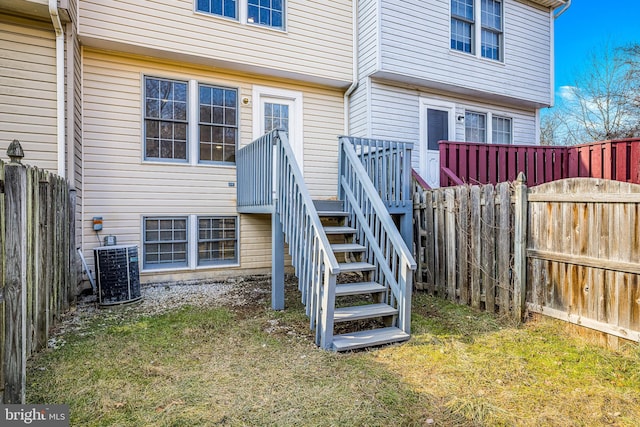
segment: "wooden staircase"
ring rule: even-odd
[[[343,137],[339,140],[338,201],[313,202],[285,131],[273,130],[237,151],[236,162],[238,211],[242,214],[270,214],[272,223],[272,308],[284,309],[284,242],[288,244],[292,265],[298,278],[298,286],[318,347],[332,351],[344,351],[404,341],[410,338],[412,279],[416,264],[410,252],[412,228],[412,199],[410,189],[410,143]],[[390,214],[400,215],[400,233]]]
[[[366,247],[358,242],[358,230],[348,225],[348,213],[343,210],[343,201],[313,201],[331,244],[331,249],[339,263],[340,271],[337,280],[335,291],[336,300],[333,318],[334,328],[333,347],[334,351],[345,351],[405,341],[411,336],[395,326],[398,310],[387,303],[389,289],[375,281],[376,266],[366,260]]]

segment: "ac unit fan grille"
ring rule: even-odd
[[[110,305],[136,301],[141,298],[139,271],[138,253],[137,246],[107,246],[96,248],[94,252],[96,263],[96,268],[98,288],[99,305]]]

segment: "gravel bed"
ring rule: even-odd
[[[235,307],[249,305],[269,298],[271,281],[269,276],[249,276],[230,278],[224,281],[211,282],[207,281],[178,282],[145,284],[140,287],[142,298],[138,301],[117,305],[101,307],[97,304],[97,295],[87,295],[79,296],[77,303],[69,312],[64,315],[62,321],[51,333],[48,346],[55,349],[65,344],[63,337],[64,333],[73,331],[83,333],[85,323],[89,320],[95,318],[113,321],[134,319],[145,316],[162,314],[184,306],[209,307],[231,306]]]

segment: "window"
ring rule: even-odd
[[[195,269],[199,267],[223,266],[233,264],[238,264],[239,260],[239,219],[235,216],[208,216],[187,215],[174,217],[155,217],[151,216],[143,218],[143,268],[148,270],[157,269]]]
[[[147,217],[143,219],[144,253],[144,268],[182,267],[187,265],[188,260],[187,235],[187,217]]]
[[[202,12],[209,13],[215,15],[226,17],[234,19],[237,19],[237,0],[196,0],[196,10]]]
[[[247,0],[247,22],[250,23],[257,24],[279,29],[284,29],[284,0]]]
[[[501,60],[502,30],[502,2],[497,0],[482,0],[481,11],[481,57],[497,60]]]
[[[289,105],[265,102],[264,109],[265,110],[264,115],[265,124],[264,125],[265,133],[275,129],[282,129],[288,132],[289,130]]]
[[[474,9],[473,0],[451,0],[451,48],[457,50],[468,53],[472,53],[474,28]]]
[[[181,81],[149,77],[144,77],[144,86],[144,160],[153,161],[177,161],[194,165],[198,163],[221,163],[234,164],[238,135],[238,89],[201,84],[194,80]]]
[[[484,113],[469,111],[465,111],[465,141],[470,142],[475,142],[499,144],[512,144],[512,118],[495,115],[491,113]],[[488,139],[489,135],[491,139]]]
[[[465,140],[468,142],[487,142],[486,135],[486,114],[474,112],[467,111],[465,114]]]
[[[146,159],[178,160],[187,161],[187,82],[146,77],[145,82],[145,150],[144,155]]]
[[[198,217],[198,265],[225,264],[233,264],[237,263],[237,217]]]
[[[451,30],[450,47],[455,50],[498,61],[502,61],[503,31],[503,24],[502,20],[503,12],[502,0],[451,0]],[[479,21],[480,25],[476,25]]]
[[[199,85],[199,151],[200,161],[209,162],[235,162],[235,154],[238,131],[237,120],[237,90],[204,85]]]
[[[511,144],[512,140],[511,119],[506,117],[492,116],[492,142],[498,144]]]

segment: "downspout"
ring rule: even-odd
[[[563,7],[557,12],[554,15],[554,19],[556,19],[559,17],[568,10],[571,5],[571,0],[567,0],[567,1]]]
[[[64,178],[66,175],[65,146],[65,102],[64,79],[64,32],[58,11],[57,0],[49,0],[49,11],[56,35],[56,97],[57,103],[56,107],[57,123],[57,145],[58,175]]]
[[[353,29],[352,56],[352,67],[353,71],[352,82],[350,86],[345,92],[343,101],[344,109],[344,135],[349,135],[350,122],[349,105],[349,96],[355,91],[358,86],[359,69],[358,68],[358,17],[357,12],[358,8],[357,6],[358,0],[352,0],[352,25]]]

